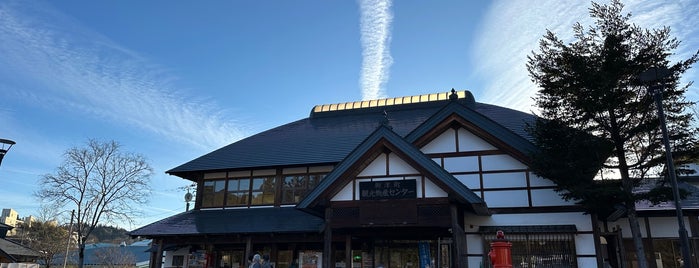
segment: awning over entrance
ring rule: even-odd
[[[325,220],[292,207],[270,208],[230,209],[204,210],[193,210],[176,215],[145,226],[130,232],[130,236],[156,237],[158,236],[187,235],[233,234],[258,233],[284,233],[307,232],[321,232]]]

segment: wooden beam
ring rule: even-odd
[[[454,204],[450,204],[450,210],[452,226],[452,235],[454,239],[454,244],[456,256],[455,261],[456,267],[464,268],[468,267],[468,261],[467,248],[466,237],[465,232],[459,223],[459,215],[457,206]]]
[[[332,208],[325,208],[325,223],[324,236],[323,259],[323,267],[331,267],[332,245],[332,229],[331,224],[332,212]]]

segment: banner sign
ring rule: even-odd
[[[420,268],[430,268],[431,261],[430,254],[429,243],[425,242],[418,242]]]

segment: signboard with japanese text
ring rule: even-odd
[[[416,180],[393,180],[389,181],[367,181],[359,183],[360,193],[360,200],[371,200],[394,199],[404,199],[415,198],[417,197],[416,184]]]

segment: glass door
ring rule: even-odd
[[[218,263],[220,268],[244,268],[245,261],[244,254],[244,250],[231,250],[229,251],[221,251],[219,257]]]

